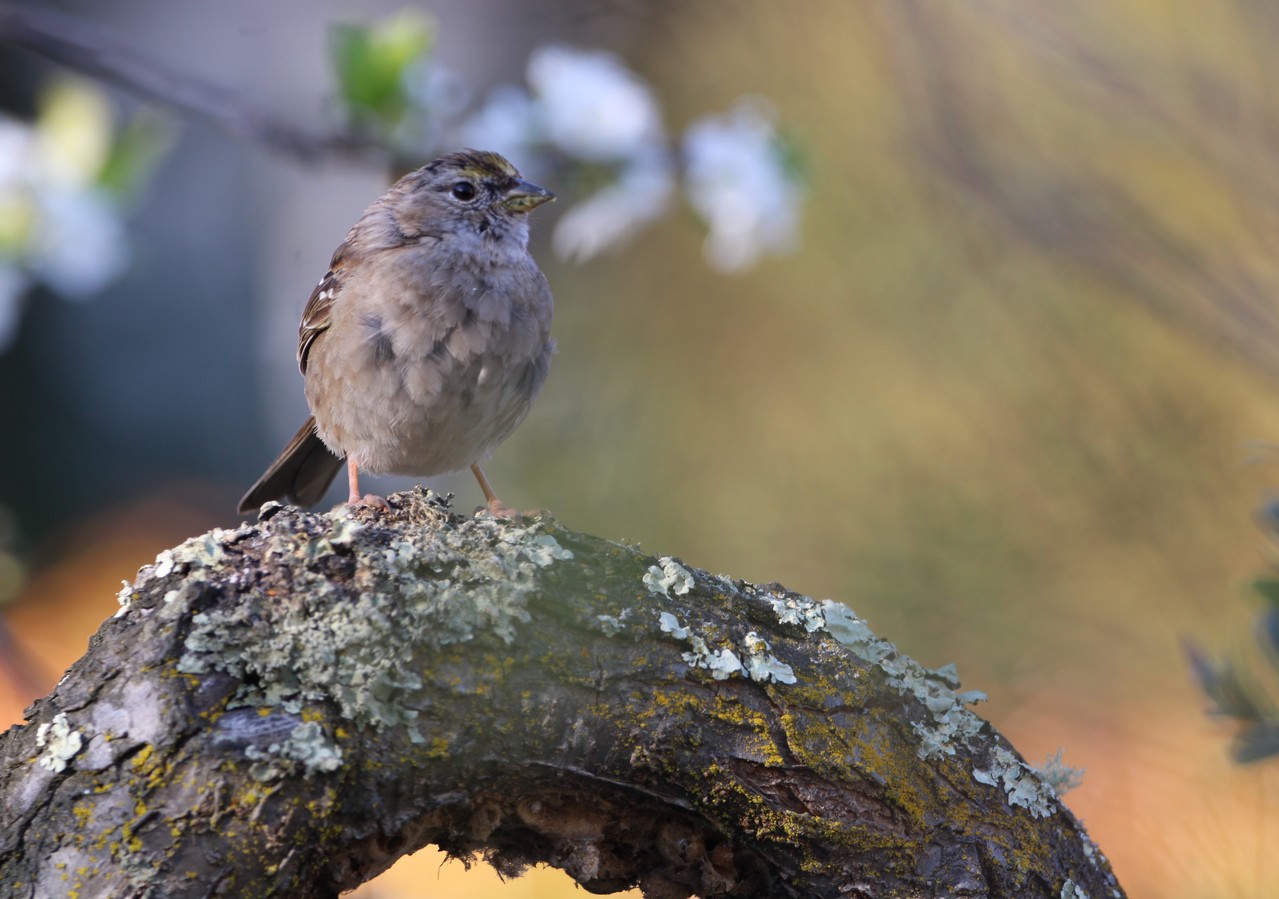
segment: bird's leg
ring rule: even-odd
[[[485,497],[489,512],[496,518],[511,519],[520,519],[520,513],[505,506],[496,495],[478,464],[477,462],[471,466],[471,470],[476,478]]]
[[[361,504],[389,508],[387,501],[382,497],[371,494],[361,495],[359,490],[358,466],[356,460],[348,454],[347,459],[348,486],[349,492],[347,504]]]
[[[359,488],[358,469],[357,463],[353,457],[348,456],[346,460],[347,467],[349,491],[348,502],[352,504],[359,502],[360,498]]]

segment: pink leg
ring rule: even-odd
[[[357,464],[353,457],[347,456],[347,463],[348,482],[349,490],[348,503],[356,503],[360,501],[358,470]]]
[[[348,455],[347,460],[348,484],[348,504],[361,504],[386,508],[390,508],[388,502],[382,497],[372,494],[360,495],[358,473],[358,466],[354,458]]]
[[[471,466],[471,470],[476,478],[483,493],[490,513],[497,518],[519,519],[519,514],[505,506],[496,495],[479,466],[476,462]]]

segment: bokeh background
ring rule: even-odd
[[[569,526],[674,555],[700,567],[844,601],[923,664],[957,663],[965,686],[991,695],[983,712],[1033,764],[1063,746],[1067,763],[1088,769],[1083,786],[1067,796],[1133,897],[1259,897],[1279,894],[1275,767],[1232,765],[1226,727],[1208,718],[1179,649],[1184,636],[1246,657],[1257,604],[1245,586],[1267,561],[1251,512],[1277,475],[1265,441],[1279,439],[1279,55],[1279,13],[1265,1],[1113,0],[1029,5],[1019,0],[695,3],[564,0],[445,0],[417,4],[439,27],[434,55],[476,89],[521,80],[530,51],[549,42],[610,50],[652,85],[671,133],[747,94],[767,97],[801,162],[806,192],[798,246],[732,275],[706,264],[703,226],[684,203],[619,250],[582,264],[557,259],[547,237],[572,195],[536,222],[535,249],[556,291],[559,353],[542,400],[487,470],[509,505],[548,508]],[[0,361],[0,612],[13,641],[1,644],[0,723],[11,722],[79,656],[125,580],[162,549],[213,526],[234,525],[233,505],[305,414],[293,353],[299,310],[347,227],[387,183],[384,167],[323,156],[308,165],[201,122],[173,116],[173,144],[129,217],[130,265],[120,279],[83,303],[35,290]],[[212,81],[294,123],[331,118],[334,84],[326,49],[332,24],[390,16],[406,4],[368,0],[194,3],[124,0],[109,5],[63,2],[48,5],[102,25],[164,65]],[[569,897],[574,886],[553,870],[510,882],[424,851],[360,891],[362,897]],[[54,66],[0,44],[0,106],[30,118]],[[470,476],[437,481],[465,510],[481,502]],[[112,90],[122,111],[138,100]]]

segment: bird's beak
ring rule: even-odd
[[[543,188],[521,179],[516,182],[506,193],[502,202],[505,207],[514,212],[528,212],[544,203],[555,199],[555,194]]]

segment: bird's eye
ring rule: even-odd
[[[459,200],[464,201],[469,201],[475,198],[477,191],[475,185],[467,181],[459,181],[454,183],[451,189],[452,195]]]

